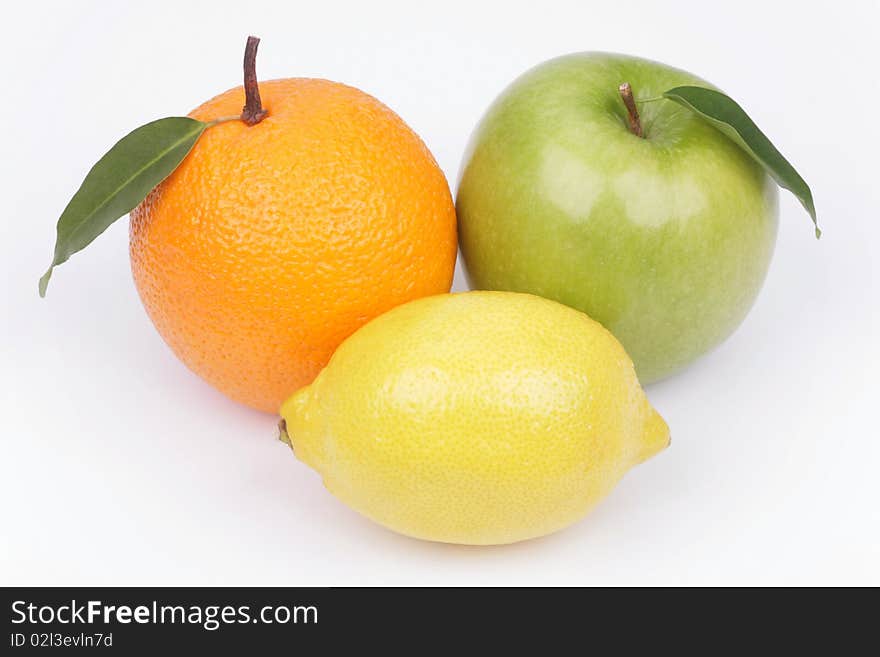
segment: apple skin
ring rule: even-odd
[[[636,100],[656,97],[675,86],[693,84],[715,88],[689,73],[641,58],[605,53],[578,53],[547,61],[519,77],[494,102],[476,128],[463,159],[457,195],[460,244],[467,278],[472,288],[527,292],[553,299],[585,312],[612,332],[631,355],[643,385],[661,379],[687,365],[728,337],[746,316],[763,283],[774,248],[778,223],[778,187],[739,146],[688,110],[667,99],[638,103],[645,139],[631,133],[618,89],[622,82],[630,82]]]

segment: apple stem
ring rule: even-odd
[[[256,56],[260,39],[253,36],[248,36],[244,57],[244,86],[246,98],[246,102],[240,117],[243,122],[249,126],[257,125],[269,113],[262,107],[256,71]]]
[[[644,135],[637,107],[633,95],[630,83],[626,82],[619,85],[619,93],[627,110],[630,130],[636,137],[644,138]]]

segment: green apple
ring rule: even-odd
[[[464,158],[457,194],[460,242],[468,280],[473,288],[529,292],[569,304],[604,324],[627,348],[643,384],[655,381],[682,368],[729,336],[746,316],[764,280],[774,248],[778,221],[778,188],[760,166],[734,142],[691,111],[659,95],[679,85],[713,86],[686,72],[641,58],[601,53],[581,53],[561,57],[539,65],[512,83],[491,106],[474,132]],[[638,108],[642,136],[636,135],[619,88],[629,82]]]

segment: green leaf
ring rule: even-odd
[[[53,260],[49,268],[39,281],[39,294],[43,298],[54,267],[68,260],[70,256],[86,247],[118,218],[128,213],[144,200],[151,190],[175,170],[189,152],[199,137],[211,124],[184,117],[170,117],[154,121],[138,128],[121,139],[94,165],[64,210],[57,224],[57,234]]]
[[[771,177],[782,187],[789,190],[796,196],[813,220],[817,239],[822,234],[818,226],[812,194],[809,186],[751,119],[737,102],[717,90],[694,86],[680,86],[666,91],[663,96],[695,112],[735,142],[762,166]]]

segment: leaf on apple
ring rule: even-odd
[[[694,86],[679,86],[665,92],[662,96],[693,111],[735,142],[762,166],[778,185],[792,192],[798,199],[813,220],[817,239],[822,234],[818,226],[814,202],[810,188],[804,180],[744,111],[741,106],[728,96],[716,90]]]

